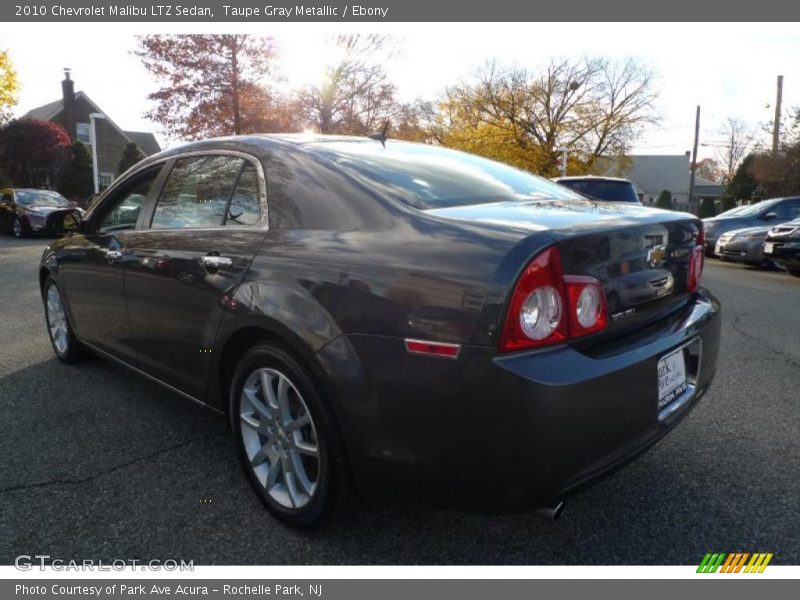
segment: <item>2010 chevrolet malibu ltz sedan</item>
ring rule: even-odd
[[[700,285],[704,255],[703,224],[691,215],[625,204],[593,202],[551,182],[492,161],[438,147],[385,140],[315,136],[245,136],[196,143],[149,157],[119,178],[66,236],[44,251],[39,274],[49,334],[57,357],[69,363],[94,353],[117,360],[186,397],[224,413],[231,423],[237,452],[249,482],[268,509],[286,523],[306,527],[330,520],[354,493],[386,493],[492,512],[539,508],[554,515],[569,492],[632,459],[672,428],[706,392],[715,374],[720,326],[718,301]]]

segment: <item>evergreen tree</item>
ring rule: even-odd
[[[70,147],[69,155],[63,165],[59,175],[58,191],[68,199],[80,202],[93,194],[93,175],[91,154],[86,145],[79,141],[75,141]]]
[[[656,204],[657,208],[672,210],[672,196],[670,190],[662,190],[657,199]]]
[[[135,143],[128,143],[124,148],[120,162],[118,163],[116,175],[119,176],[140,161],[145,158],[144,154]]]

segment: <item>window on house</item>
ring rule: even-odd
[[[77,139],[82,142],[86,144],[91,144],[90,133],[90,123],[76,123],[76,129]]]
[[[113,173],[101,172],[98,175],[98,183],[101,190],[109,187],[114,180],[115,177]]]

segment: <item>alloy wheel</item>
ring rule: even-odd
[[[59,291],[55,284],[51,284],[47,289],[46,308],[48,326],[53,343],[58,353],[62,355],[66,353],[68,349],[69,339],[68,325],[65,312]]]
[[[22,237],[23,233],[22,229],[22,225],[19,219],[15,217],[13,224],[13,233],[15,237],[20,238]]]
[[[240,417],[242,438],[246,454],[256,478],[272,499],[283,508],[298,509],[307,505],[316,493],[320,477],[320,450],[315,426],[307,405],[297,388],[285,374],[273,368],[260,368],[249,375],[242,389],[240,401]]]

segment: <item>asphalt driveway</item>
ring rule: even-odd
[[[56,361],[47,337],[35,270],[47,239],[18,240],[0,234],[0,564],[10,564],[18,554],[48,554],[57,559],[182,559],[204,564],[697,564],[706,551],[774,551],[773,564],[800,564],[800,278],[709,261],[704,282],[723,301],[723,344],[716,384],[704,400],[678,428],[630,466],[569,500],[562,520],[554,525],[529,514],[506,517],[482,516],[398,503],[361,503],[340,526],[320,534],[298,534],[272,521],[250,491],[235,461],[232,442],[221,417],[197,407],[123,369],[97,359],[71,368]]]

